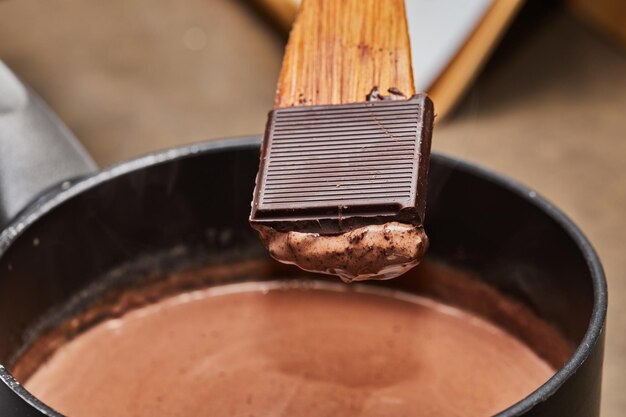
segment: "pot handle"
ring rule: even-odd
[[[86,151],[65,125],[59,119],[33,91],[22,83],[4,63],[0,60],[0,230],[36,197],[48,188],[64,180],[72,179],[95,171],[97,166]]]

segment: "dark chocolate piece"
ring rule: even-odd
[[[366,101],[370,102],[373,101],[381,100],[380,92],[378,87],[376,86],[374,86],[370,92],[366,95]]]
[[[394,87],[390,87],[387,91],[391,94],[397,96],[406,97],[398,88]]]
[[[341,105],[307,106],[275,109],[270,112],[263,142],[250,219],[252,225],[265,225],[280,231],[296,231],[335,234],[370,224],[379,224],[395,221],[419,226],[423,223],[433,118],[433,104],[425,94],[418,94],[406,100],[379,101]]]

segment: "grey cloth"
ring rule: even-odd
[[[92,159],[72,134],[37,96],[17,78],[5,64],[0,61],[0,227],[5,225],[36,196],[47,188],[64,180],[77,177],[94,171],[96,166]]]

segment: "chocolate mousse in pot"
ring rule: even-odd
[[[511,405],[544,383],[561,363],[559,358],[543,359],[524,341],[469,311],[427,297],[379,287],[311,280],[309,275],[303,279],[236,283],[184,292],[104,321],[65,343],[25,381],[25,387],[43,401],[67,416],[325,416],[489,416]],[[500,297],[497,304],[509,303],[510,307],[493,314],[504,315],[515,313],[515,318],[536,327],[536,339],[550,337],[550,343],[569,355],[567,344],[550,328],[517,304]],[[432,273],[422,270],[435,285],[447,285],[436,277],[449,271]],[[411,271],[405,279],[422,280]],[[467,285],[481,285],[465,278]],[[265,268],[255,264],[250,270]]]

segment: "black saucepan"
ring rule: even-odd
[[[245,254],[267,257],[247,222],[259,155],[259,138],[247,138],[197,144],[157,153],[89,174],[91,163],[75,144],[68,147],[68,132],[58,132],[53,119],[25,114],[33,100],[13,91],[20,105],[0,105],[0,152],[9,150],[19,157],[0,157],[2,175],[12,175],[20,181],[20,190],[9,190],[12,183],[0,182],[0,200],[4,217],[14,216],[0,236],[0,362],[8,367],[0,367],[0,416],[54,416],[59,415],[26,391],[8,371],[16,354],[29,341],[33,324],[114,269],[142,257],[171,253],[172,248],[191,248],[188,253],[204,253],[213,257],[236,254],[242,248],[259,248]],[[521,301],[560,330],[577,348],[569,360],[547,383],[503,412],[498,416],[591,417],[599,415],[600,392],[607,295],[605,280],[599,258],[578,228],[554,206],[524,186],[471,164],[437,154],[432,159],[426,228],[432,241],[428,257],[471,271],[493,287]],[[39,191],[18,215],[13,195],[25,200],[24,193]],[[46,185],[65,176],[69,178],[40,192]],[[54,151],[65,145],[63,153]]]

